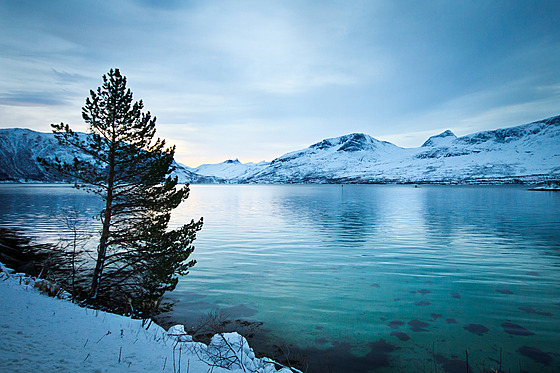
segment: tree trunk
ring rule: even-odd
[[[93,305],[97,298],[107,250],[107,243],[109,235],[110,225],[112,213],[113,195],[114,180],[115,174],[115,147],[114,142],[111,148],[111,153],[109,157],[109,175],[107,189],[106,205],[102,225],[102,233],[98,249],[98,254],[93,276],[88,302]]]

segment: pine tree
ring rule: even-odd
[[[132,92],[126,86],[126,77],[122,76],[119,69],[111,69],[103,78],[103,84],[95,91],[91,91],[82,110],[82,116],[88,127],[88,135],[76,133],[65,123],[53,124],[53,132],[61,144],[73,148],[80,157],[75,157],[72,162],[42,160],[44,164],[75,181],[75,186],[96,194],[103,199],[104,207],[100,215],[102,227],[97,250],[96,264],[92,274],[88,302],[94,304],[101,298],[113,304],[120,301],[128,304],[137,314],[143,312],[135,306],[156,302],[167,291],[173,290],[177,283],[177,275],[186,275],[195,262],[186,260],[194,249],[192,244],[202,225],[202,218],[173,230],[168,229],[171,211],[187,198],[189,193],[188,185],[178,188],[176,178],[170,177],[175,147],[165,148],[165,140],[155,139],[156,120],[149,112],[143,113],[143,101],[133,102]]]

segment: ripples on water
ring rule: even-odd
[[[360,360],[382,362],[386,356],[391,365],[388,370],[431,370],[433,351],[440,366],[452,372],[468,348],[471,366],[497,369],[501,347],[503,368],[519,371],[519,366],[529,371],[558,371],[560,358],[554,354],[560,342],[560,195],[550,192],[529,192],[521,187],[396,186],[332,185],[255,186],[251,185],[206,186],[194,185],[188,200],[174,214],[171,225],[179,225],[203,215],[205,224],[197,239],[194,257],[199,262],[169,296],[178,301],[173,317],[190,321],[217,307],[230,311],[231,317],[260,321],[278,343],[295,344],[318,356],[333,346],[348,353],[341,358],[356,357],[355,365],[348,361],[347,371],[359,371]],[[91,196],[62,187],[12,186],[0,187],[1,224],[19,226],[53,238],[51,212],[73,204],[93,216],[98,202]],[[381,357],[371,355],[373,346],[387,352]],[[533,335],[510,326],[517,325]]]

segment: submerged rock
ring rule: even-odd
[[[511,290],[507,289],[496,289],[496,293],[497,292],[501,294],[510,295],[514,293]]]
[[[390,334],[393,336],[397,337],[399,340],[403,341],[407,341],[411,338],[406,333],[397,331],[394,331]]]
[[[435,357],[436,362],[442,365],[445,372],[452,373],[463,373],[465,372],[472,373],[472,368],[467,365],[466,361],[458,359],[449,359],[442,355],[438,353]],[[468,370],[467,369],[468,366]]]
[[[387,325],[393,329],[396,329],[401,326],[405,324],[404,321],[396,320],[394,320],[390,322]]]
[[[330,343],[319,347],[308,347],[304,348],[296,346],[290,346],[290,359],[282,362],[288,364],[294,364],[295,361],[303,366],[307,366],[306,371],[311,372],[364,372],[391,367],[392,354],[401,347],[399,347],[383,339],[379,339],[368,343],[369,350],[367,354],[358,356],[352,351],[354,346],[346,342],[331,341]]]
[[[538,311],[531,307],[519,307],[519,309],[530,314],[536,314],[538,315],[550,317],[554,315],[550,312],[546,312]]]
[[[425,329],[430,325],[427,323],[422,321],[416,320],[412,320],[408,322],[408,324],[413,332],[426,332],[429,330]]]
[[[529,330],[528,330],[521,326],[510,322],[506,322],[501,324],[502,327],[506,333],[513,335],[523,336],[527,336],[534,335],[534,333]]]
[[[522,346],[517,350],[520,354],[529,358],[536,362],[540,363],[546,366],[549,366],[553,360],[552,355],[549,353],[541,351],[539,348],[534,347]]]
[[[250,308],[243,304],[239,304],[225,309],[225,313],[226,312],[228,316],[237,318],[242,317],[250,317],[256,315],[258,312],[258,310]]]
[[[462,327],[466,330],[474,334],[481,336],[488,332],[489,330],[488,328],[483,325],[479,324],[469,324],[469,325]]]

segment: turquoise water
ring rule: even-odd
[[[173,312],[176,319],[193,320],[219,307],[231,317],[263,322],[269,338],[277,344],[293,345],[316,360],[331,358],[329,371],[364,371],[364,366],[377,367],[377,371],[434,371],[434,357],[440,371],[466,371],[466,349],[471,369],[475,372],[501,367],[506,371],[560,371],[560,355],[555,353],[560,343],[560,194],[552,192],[531,192],[522,187],[441,186],[299,185],[195,185],[187,202],[177,209],[172,220],[173,226],[203,216],[205,224],[197,239],[194,258],[199,262],[168,297],[178,301]],[[18,186],[0,185],[0,226],[16,225],[53,238],[49,212],[74,203],[90,215],[95,214],[95,200],[91,197],[64,187]]]

